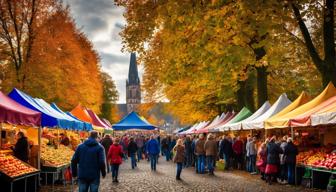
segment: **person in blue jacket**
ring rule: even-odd
[[[146,150],[149,156],[151,164],[151,169],[152,171],[156,171],[157,157],[159,155],[160,151],[160,147],[159,142],[155,139],[154,138],[153,134],[151,137],[150,135],[150,139],[147,143],[146,146]]]
[[[91,131],[88,139],[83,143],[78,146],[72,158],[71,163],[72,175],[75,179],[78,174],[78,180],[79,192],[88,192],[90,188],[90,192],[98,192],[100,181],[100,173],[104,179],[106,175],[105,154],[104,149],[102,145],[97,141],[98,135],[97,131]]]

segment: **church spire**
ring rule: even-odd
[[[131,85],[136,85],[140,84],[140,82],[138,74],[138,70],[136,60],[136,55],[135,53],[131,53],[130,62],[128,77],[128,84]]]

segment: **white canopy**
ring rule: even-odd
[[[242,127],[242,123],[245,123],[250,122],[254,120],[265,113],[271,106],[272,105],[268,102],[270,101],[266,101],[258,110],[249,117],[246,119],[240,122],[239,122],[232,124],[227,125],[227,127],[231,130],[240,130]]]
[[[336,112],[328,112],[324,113],[312,115],[310,118],[311,118],[311,125],[314,126],[319,125],[336,124]]]
[[[281,111],[283,109],[291,103],[292,102],[288,99],[286,94],[285,93],[281,95],[280,95],[276,102],[263,114],[252,121],[248,122],[242,123],[242,126],[243,130],[260,129],[264,128],[264,121],[269,118]]]

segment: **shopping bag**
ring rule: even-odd
[[[71,168],[67,168],[65,172],[64,173],[64,177],[65,181],[67,181],[71,182],[72,180],[72,175],[70,169]]]

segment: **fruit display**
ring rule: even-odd
[[[74,153],[74,151],[67,147],[62,145],[59,145],[59,147],[57,149],[53,146],[42,144],[41,147],[41,158],[43,165],[48,166],[57,167],[65,165],[70,163],[72,157]]]
[[[8,155],[0,154],[0,171],[5,174],[12,178],[16,177],[30,173],[38,171],[38,170],[28,165],[21,161],[10,155]]]
[[[329,169],[336,170],[336,153],[334,152],[335,153],[327,154],[325,155],[323,159],[315,161],[313,164],[314,167]]]
[[[314,167],[319,168],[329,169],[336,170],[336,152],[330,152],[332,151],[330,150],[334,148],[317,148],[318,149],[313,149],[308,151],[299,153],[297,156],[297,162],[298,164],[302,164]]]

